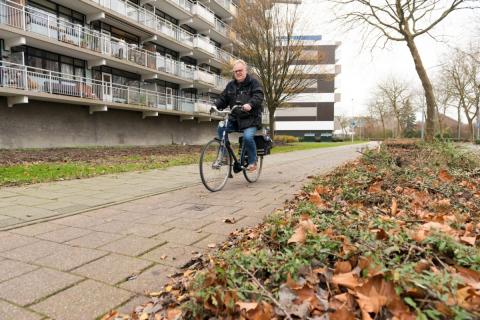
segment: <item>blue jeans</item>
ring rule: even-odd
[[[257,161],[256,148],[254,137],[257,131],[256,127],[250,127],[243,130],[243,142],[244,146],[248,159],[248,164],[253,164]],[[228,120],[227,128],[218,126],[217,131],[218,137],[221,139],[226,128],[228,133],[233,132],[239,132],[236,121]]]

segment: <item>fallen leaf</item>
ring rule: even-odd
[[[247,302],[239,301],[234,305],[238,306],[240,311],[244,310],[248,312],[248,311],[253,310],[257,308],[258,304],[257,302]]]
[[[441,170],[440,171],[438,176],[439,178],[442,182],[449,182],[453,180],[453,178],[445,169],[443,169]]]
[[[226,218],[222,221],[225,223],[230,224],[235,224],[236,222],[235,218],[231,217],[233,218]]]
[[[361,284],[356,273],[352,271],[352,272],[338,274],[333,276],[332,279],[332,283],[352,289],[360,285]]]
[[[311,219],[307,216],[302,216],[299,223],[298,224],[294,231],[294,233],[289,239],[286,243],[304,243],[306,239],[306,237],[308,233],[315,234],[317,233],[317,228]]]
[[[168,309],[167,312],[167,319],[170,320],[179,320],[181,318],[182,312],[180,309],[174,308],[172,309]]]
[[[347,273],[351,271],[352,269],[352,267],[349,261],[337,261],[335,265],[335,267],[334,274]]]
[[[368,188],[368,192],[373,193],[378,193],[382,191],[382,182],[380,181],[378,181],[374,183]]]
[[[397,201],[395,197],[393,197],[392,200],[390,211],[391,215],[395,216],[397,214],[398,204],[397,206]]]
[[[215,248],[216,246],[216,244],[215,243],[212,243],[208,244],[208,247],[211,248]]]
[[[328,319],[333,320],[355,320],[355,314],[351,311],[348,310],[344,308],[340,308],[342,309],[338,309],[334,312],[330,314]]]
[[[476,236],[461,236],[460,238],[461,242],[465,242],[463,243],[469,244],[473,246],[475,246],[476,238]]]

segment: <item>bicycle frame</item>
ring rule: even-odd
[[[229,111],[219,111],[218,109],[214,108],[216,112],[225,114],[224,123],[225,131],[224,129],[223,134],[221,140],[221,145],[225,146],[227,150],[229,155],[234,159],[233,163],[231,163],[234,173],[238,173],[246,169],[243,165],[243,161],[245,152],[245,147],[244,143],[240,152],[240,158],[238,159],[235,154],[234,150],[232,149],[230,141],[228,137],[228,133],[227,129],[229,120],[228,115],[236,108],[241,107],[240,105],[236,105]]]

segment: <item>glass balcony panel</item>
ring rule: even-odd
[[[198,2],[197,2],[193,4],[192,9],[192,13],[197,15],[211,23],[213,25],[215,22],[215,16],[213,12],[208,9],[202,4]]]

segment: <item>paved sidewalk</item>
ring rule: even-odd
[[[258,183],[248,184],[242,175],[235,175],[221,192],[210,193],[201,185],[196,165],[178,167],[139,173],[130,173],[79,180],[50,183],[20,188],[0,188],[0,224],[11,230],[0,232],[0,320],[42,319],[73,320],[93,320],[114,308],[129,312],[132,307],[146,301],[144,293],[159,290],[168,277],[197,253],[209,250],[209,244],[222,242],[230,232],[238,228],[255,225],[302,187],[308,175],[324,173],[345,162],[357,157],[359,145],[319,149],[266,156],[261,178]],[[227,224],[222,221],[228,217],[236,217],[236,224]],[[32,225],[19,227],[27,222]]]

